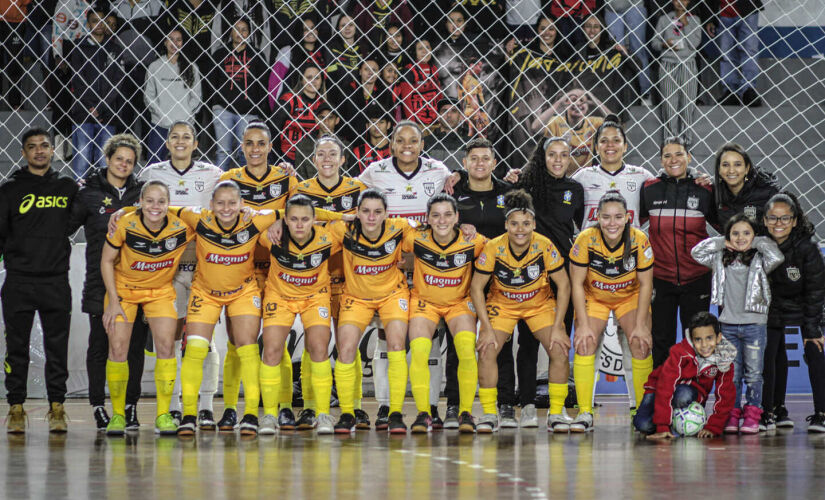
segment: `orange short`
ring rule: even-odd
[[[372,321],[374,315],[377,310],[382,323],[386,326],[391,320],[400,320],[407,324],[409,315],[409,289],[403,288],[395,291],[385,298],[372,300],[356,298],[345,293],[341,297],[341,304],[338,325],[351,324],[356,326],[363,332],[368,324]]]
[[[288,298],[280,296],[269,287],[265,292],[265,302],[263,310],[263,327],[276,326],[291,327],[295,321],[295,317],[300,315],[304,329],[315,326],[323,326],[330,327],[330,296],[326,294],[319,294],[303,298]]]
[[[586,297],[586,306],[588,316],[594,318],[607,321],[612,310],[617,320],[627,314],[634,311],[638,308],[638,295],[634,295],[615,302],[606,303],[598,301],[590,297]]]
[[[437,324],[442,318],[448,323],[457,317],[464,315],[469,315],[475,318],[476,316],[474,306],[469,298],[447,305],[440,305],[429,302],[414,293],[410,296],[411,308],[409,317],[411,319],[420,317],[425,318]]]
[[[511,305],[502,305],[493,301],[487,303],[487,313],[493,329],[506,332],[511,336],[519,320],[524,320],[533,333],[543,328],[552,326],[555,321],[555,315],[556,305],[555,300],[550,300],[539,307],[519,308],[515,308]]]
[[[221,312],[225,306],[227,316],[231,317],[235,316],[248,315],[260,317],[261,313],[261,299],[260,292],[254,279],[250,278],[238,291],[211,293],[199,287],[197,282],[193,283],[191,291],[187,314],[187,322],[214,324],[219,320]]]
[[[167,318],[178,319],[178,314],[175,306],[176,296],[175,290],[171,283],[162,287],[154,289],[145,289],[122,287],[117,287],[117,293],[120,300],[120,304],[127,317],[117,316],[116,322],[134,323],[136,317],[138,306],[142,307],[145,318]],[[104,298],[104,308],[108,305],[109,299],[107,293]]]

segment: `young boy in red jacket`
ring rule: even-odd
[[[647,439],[669,439],[675,437],[671,431],[672,409],[688,407],[694,400],[704,405],[715,383],[715,400],[713,411],[702,430],[696,436],[703,438],[721,435],[730,412],[734,406],[736,391],[733,381],[733,362],[737,353],[736,348],[722,336],[718,319],[708,312],[699,312],[693,316],[683,341],[673,346],[665,363],[652,372],[645,385],[646,392],[633,420],[636,429],[647,435]]]

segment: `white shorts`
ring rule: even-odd
[[[178,319],[185,318],[187,312],[191,286],[193,280],[195,267],[195,262],[185,262],[182,260],[179,264],[178,270],[173,279],[173,284],[176,294],[176,300],[175,305],[178,312]]]

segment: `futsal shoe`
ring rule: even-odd
[[[432,420],[431,429],[434,430],[442,430],[444,427],[444,422],[440,417],[438,413],[438,409],[436,405],[431,405],[431,416]]]
[[[178,422],[172,415],[170,411],[157,417],[155,421],[155,434],[164,436],[177,434]]]
[[[454,405],[448,405],[445,416],[444,425],[444,429],[457,429],[460,427],[459,420],[459,407]]]
[[[752,405],[745,405],[744,410],[744,417],[743,422],[739,429],[742,434],[757,434],[759,431],[759,421],[761,417],[762,411],[760,408]]]
[[[109,421],[105,429],[106,435],[111,436],[121,436],[125,434],[126,421],[123,415],[113,414],[112,418]]]
[[[93,416],[95,420],[96,426],[98,432],[105,432],[110,421],[110,417],[103,406],[95,406],[93,412]]]
[[[501,428],[518,428],[519,426],[518,422],[515,417],[515,410],[513,406],[508,404],[500,404],[499,407],[499,413],[501,420],[499,424]]]
[[[739,432],[740,422],[742,415],[742,410],[738,408],[735,408],[731,410],[727,423],[724,428],[724,433],[729,434],[736,434]]]
[[[389,415],[388,428],[388,432],[391,434],[407,434],[407,427],[403,420],[403,415],[399,412],[394,412]]]
[[[265,414],[260,420],[258,429],[258,433],[262,435],[273,435],[276,433],[277,425],[277,420],[275,416],[270,414]]]
[[[349,434],[355,431],[356,425],[356,419],[352,414],[348,413],[344,413],[340,415],[338,422],[334,426],[334,432],[337,434]]]
[[[375,430],[385,430],[388,428],[389,420],[389,406],[382,405],[379,408],[375,423]]]
[[[819,412],[814,414],[807,417],[806,420],[808,423],[808,429],[807,429],[809,433],[825,433],[825,413]]]
[[[774,415],[770,412],[763,412],[759,421],[758,428],[759,432],[774,431],[776,430],[776,420]]]
[[[7,432],[11,434],[21,434],[25,432],[27,419],[27,415],[23,408],[23,404],[11,405],[6,421],[7,427]]]
[[[470,413],[465,411],[466,412],[462,412],[456,421],[458,426],[459,433],[471,434],[476,432],[476,425],[472,416]]]
[[[499,424],[498,415],[494,414],[484,414],[479,420],[476,426],[476,431],[482,434],[486,434],[498,432],[499,428]]]
[[[589,412],[579,412],[575,419],[570,423],[569,428],[570,433],[581,433],[592,432],[594,427],[593,422],[593,414]]]
[[[216,428],[213,412],[210,410],[204,409],[199,411],[198,416],[198,426],[200,430],[207,431],[214,431]]]
[[[776,420],[776,428],[794,428],[794,422],[789,418],[789,414],[787,408],[783,406],[779,406],[775,408],[774,413]]]
[[[538,422],[536,412],[536,408],[534,404],[529,404],[522,407],[519,423],[519,428],[538,428]]]
[[[140,424],[138,420],[137,413],[137,405],[127,405],[125,409],[126,429],[128,431],[135,431],[139,430]]]
[[[431,416],[425,412],[420,412],[410,428],[412,434],[422,434],[430,432],[432,429],[432,422],[433,420]]]
[[[316,427],[317,423],[316,414],[315,410],[306,408],[300,412],[299,417],[297,421],[297,430],[310,430]]]
[[[326,413],[320,413],[317,418],[317,427],[316,432],[320,435],[324,435],[333,434],[335,430],[335,422],[333,418],[330,414]]]
[[[184,415],[180,425],[178,427],[177,432],[178,436],[194,436],[196,432],[197,424],[197,418],[193,415]]]
[[[356,430],[370,430],[371,426],[369,417],[367,413],[361,409],[354,409],[354,414],[356,425],[355,426]]]
[[[284,408],[280,410],[278,417],[278,425],[279,429],[284,430],[295,430],[297,425],[296,423],[294,414],[292,410],[288,408]]]
[[[217,425],[219,432],[233,432],[237,424],[237,413],[235,409],[231,408],[226,408],[221,419],[220,420]]]
[[[567,433],[570,431],[570,427],[571,423],[568,418],[561,414],[549,414],[549,412],[547,416],[546,427],[548,432],[557,433]]]
[[[182,415],[181,411],[175,410],[171,410],[169,413],[171,417],[175,420],[175,425],[179,425],[182,419]]]
[[[50,433],[63,433],[67,432],[67,424],[66,420],[67,418],[63,404],[58,402],[52,402],[51,405],[50,410],[47,414],[47,417]]]
[[[258,420],[257,416],[250,414],[245,414],[241,420],[239,427],[240,435],[243,436],[254,436],[258,434]]]

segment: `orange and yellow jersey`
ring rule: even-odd
[[[466,241],[461,233],[457,231],[453,239],[444,246],[435,241],[431,228],[422,228],[408,233],[404,239],[402,251],[414,253],[413,291],[428,302],[444,306],[453,304],[467,298],[473,271],[473,264],[487,242],[486,238],[478,234],[470,242]]]
[[[415,230],[417,222],[402,218],[389,218],[384,221],[382,231],[376,240],[370,240],[360,233],[350,235],[349,224],[337,221],[327,225],[335,240],[342,242],[345,283],[344,293],[358,298],[371,300],[388,297],[395,290],[407,287],[405,275],[397,266],[401,258],[403,242],[406,235]]]
[[[179,208],[174,211],[186,224],[195,229],[197,262],[193,283],[203,290],[216,295],[236,291],[252,278],[254,271],[254,262],[253,258],[259,235],[275,222],[277,215],[272,211],[261,212],[245,223],[243,215],[239,216],[234,225],[228,228],[223,228],[211,210],[195,208]]]
[[[488,295],[489,301],[502,306],[518,306],[519,308],[540,307],[553,298],[548,275],[563,267],[564,261],[563,257],[549,239],[533,231],[528,248],[519,255],[514,255],[509,242],[509,235],[505,233],[489,241],[476,261],[476,272],[492,274],[492,284]]]
[[[113,235],[107,235],[107,244],[119,250],[119,259],[115,265],[115,279],[118,286],[148,289],[160,288],[166,285],[170,285],[177,270],[178,264],[187,244],[194,238],[194,230],[172,211],[168,211],[164,225],[159,231],[152,231],[145,227],[140,210],[122,215],[117,224],[117,229]]]
[[[260,244],[266,248],[269,253],[271,261],[270,268],[266,283],[267,289],[271,289],[284,298],[300,299],[329,292],[330,277],[328,267],[330,257],[341,251],[341,244],[340,240],[331,235],[329,230],[324,227],[315,225],[312,229],[312,234],[310,238],[305,244],[300,245],[290,238],[287,252],[278,244],[273,244],[269,239],[266,233],[261,233]]]
[[[630,239],[631,250],[627,262],[621,262],[625,245],[621,242],[614,248],[609,247],[603,238],[602,232],[597,225],[580,232],[570,252],[571,264],[588,268],[585,285],[585,293],[588,298],[603,303],[614,303],[632,296],[638,293],[637,272],[649,269],[653,266],[654,260],[653,251],[646,235],[639,229],[631,226]]]

